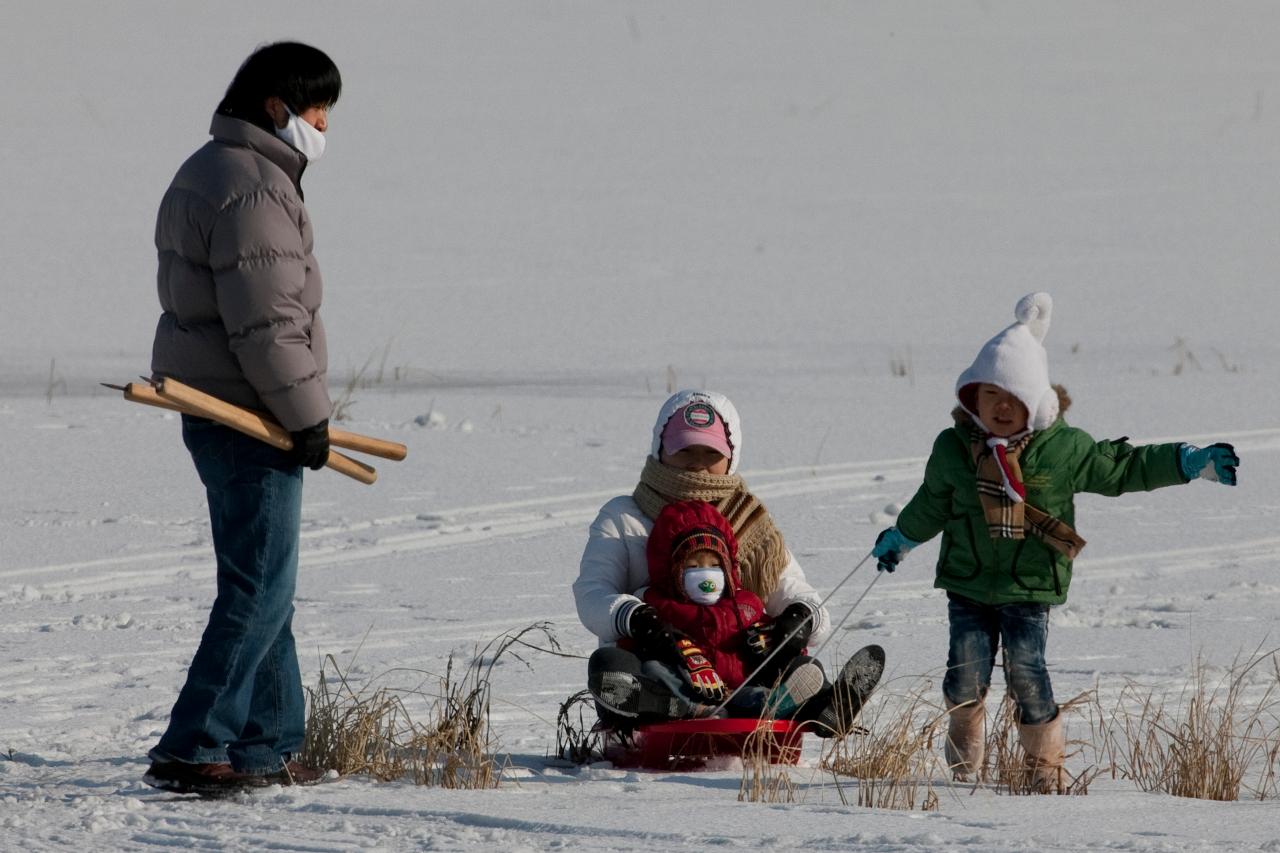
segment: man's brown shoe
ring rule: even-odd
[[[155,761],[142,778],[145,783],[156,788],[182,794],[192,793],[207,796],[225,795],[249,788],[263,787],[272,783],[265,776],[240,773],[234,770],[229,763],[191,763],[175,761]]]
[[[308,786],[320,783],[327,775],[325,770],[310,767],[296,760],[290,760],[280,770],[264,777],[270,784]]]

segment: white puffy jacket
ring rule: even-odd
[[[643,603],[642,597],[648,582],[648,568],[645,547],[653,523],[640,509],[632,497],[628,495],[613,498],[602,507],[591,526],[573,590],[578,614],[584,626],[599,638],[601,645],[607,645],[628,634],[627,623],[633,609]],[[788,564],[780,576],[778,586],[765,602],[767,614],[775,617],[790,604],[801,601],[808,604],[815,610],[814,629],[810,640],[819,641],[829,628],[830,620],[821,597],[807,581],[800,566],[788,551]],[[730,473],[736,472],[742,446],[741,429],[737,412],[726,397],[710,392],[680,391],[664,404],[655,425],[652,452],[655,458],[659,457],[662,431],[671,414],[691,402],[707,402],[720,414],[728,429],[730,444],[734,452],[730,462]]]

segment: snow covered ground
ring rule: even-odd
[[[1280,345],[1276,341],[1280,148],[1280,7],[1265,3],[247,3],[12,3],[0,18],[0,187],[0,427],[6,458],[0,500],[0,849],[665,849],[1280,850],[1274,802],[1211,803],[1143,793],[1123,779],[1098,778],[1085,798],[1021,798],[944,787],[937,812],[878,811],[843,805],[811,742],[797,770],[798,805],[739,804],[739,771],[657,774],[553,762],[556,707],[584,683],[583,660],[534,654],[494,669],[496,731],[512,769],[498,791],[454,792],[354,779],[219,802],[177,801],[139,782],[200,633],[214,589],[205,506],[174,419],[97,387],[146,372],[156,311],[151,236],[155,206],[178,163],[202,142],[212,109],[238,63],[259,42],[292,36],[324,47],[342,68],[347,88],[331,119],[329,151],[304,180],[326,287],[335,398],[364,366],[365,386],[350,391],[350,429],[405,441],[411,454],[369,489],[325,471],[308,477],[297,628],[307,684],[330,653],[366,684],[400,667],[432,671],[506,631],[548,619],[567,652],[585,656],[595,644],[576,619],[569,590],[589,520],[605,498],[633,488],[667,384],[723,390],[745,416],[744,476],[768,503],[815,586],[830,590],[869,549],[887,506],[912,494],[933,436],[946,425],[953,379],[1028,290],[1054,293],[1050,370],[1076,397],[1068,420],[1100,437],[1234,441],[1243,459],[1239,489],[1205,483],[1114,500],[1082,496],[1077,524],[1088,541],[1067,606],[1054,612],[1049,650],[1058,697],[1135,682],[1178,693],[1199,655],[1219,671],[1238,656],[1280,645]],[[932,582],[933,542],[880,581],[824,656],[832,664],[866,641],[885,645],[895,685],[936,684],[945,654],[945,607]],[[868,568],[832,599],[837,616],[866,588]]]

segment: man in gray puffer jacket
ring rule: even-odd
[[[210,129],[213,139],[185,161],[160,203],[155,239],[159,255],[158,289],[162,310],[153,348],[152,373],[174,378],[233,404],[269,412],[289,431],[301,430],[329,417],[331,405],[325,386],[327,351],[319,310],[322,293],[321,277],[314,258],[311,222],[303,203],[300,179],[308,161],[300,151],[253,123],[216,113]]]
[[[247,787],[314,781],[321,774],[295,761],[304,737],[304,699],[291,625],[297,572],[303,466],[318,469],[327,461],[330,402],[325,384],[326,348],[319,312],[323,287],[312,251],[312,232],[299,181],[305,168],[323,152],[329,110],[341,92],[341,76],[329,57],[311,46],[285,42],[260,47],[240,68],[213,118],[210,140],[181,166],[161,202],[156,228],[159,298],[163,311],[154,340],[152,373],[174,378],[231,403],[269,413],[293,434],[294,450],[284,452],[208,420],[183,415],[183,437],[207,493],[217,565],[217,595],[202,639],[144,780],[153,786],[184,793],[218,794]]]

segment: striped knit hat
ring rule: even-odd
[[[716,554],[726,575],[726,593],[740,588],[736,540],[728,523],[715,507],[702,501],[682,501],[666,505],[658,515],[646,544],[646,554],[649,567],[650,584],[673,598],[687,598],[683,576],[687,560],[695,552],[703,550]]]

